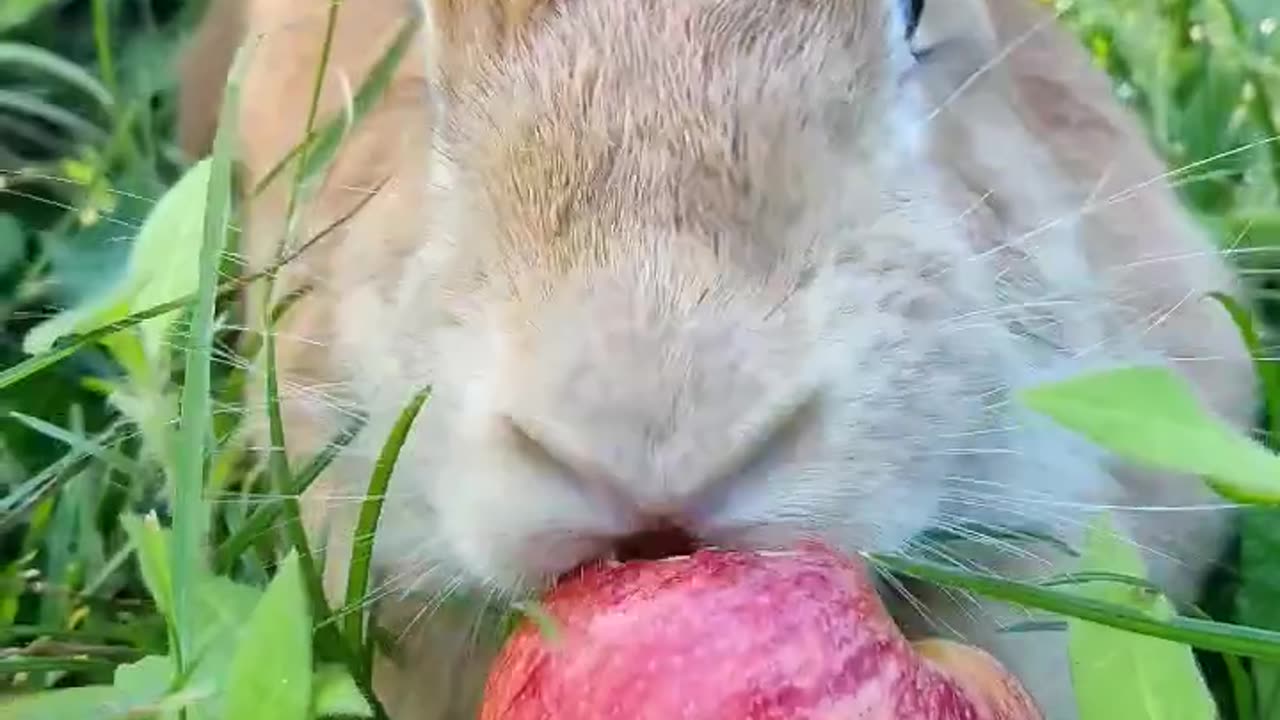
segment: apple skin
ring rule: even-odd
[[[555,626],[550,636],[526,620],[508,640],[492,668],[480,715],[481,720],[1036,720],[1043,718],[1021,685],[985,652],[954,643],[931,639],[914,645],[897,628],[879,598],[864,566],[813,544],[791,552],[759,553],[701,550],[688,557],[591,566],[554,587],[541,603]]]

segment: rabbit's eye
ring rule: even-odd
[[[906,31],[906,38],[909,42],[913,39],[918,28],[923,14],[925,4],[925,0],[897,0],[903,15],[904,23]]]

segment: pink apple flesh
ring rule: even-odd
[[[864,565],[816,546],[807,546],[794,552],[754,553],[702,550],[687,557],[589,567],[558,585],[542,601],[555,630],[549,634],[527,621],[511,636],[491,671],[480,720],[1040,720],[1041,716],[1019,683],[984,652],[954,643],[930,641],[913,646],[897,628],[878,597]]]

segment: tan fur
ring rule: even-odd
[[[218,108],[231,64],[234,50],[239,44],[244,32],[243,3],[239,0],[213,0],[195,34],[189,41],[185,53],[181,58],[178,70],[181,81],[178,94],[180,120],[177,140],[180,147],[200,155],[211,146],[218,119]]]
[[[935,50],[911,70],[886,23],[892,3],[875,0],[430,1],[425,33],[375,112],[352,130],[336,163],[303,210],[295,238],[304,239],[368,200],[367,205],[282,273],[280,293],[304,284],[314,290],[285,319],[280,349],[291,454],[317,451],[353,407],[371,413],[365,438],[307,498],[312,532],[329,543],[330,589],[340,589],[352,514],[379,442],[408,396],[429,382],[435,388],[394,477],[376,553],[380,582],[397,591],[379,603],[378,621],[403,635],[399,662],[380,665],[376,679],[395,720],[469,716],[491,648],[472,634],[473,619],[435,611],[432,598],[460,587],[486,595],[526,592],[658,518],[679,518],[710,543],[768,547],[814,533],[851,550],[911,549],[921,528],[965,520],[1028,523],[1077,541],[1088,506],[1213,503],[1200,481],[1131,469],[1012,405],[1011,390],[1086,369],[1152,361],[1179,367],[1215,410],[1244,427],[1253,409],[1249,365],[1228,318],[1202,294],[1234,287],[1228,270],[1179,206],[1136,122],[1113,101],[1106,80],[1040,5],[1024,0],[932,0],[917,38]],[[244,89],[242,161],[247,181],[258,181],[302,136],[327,6],[300,0],[220,0],[187,60],[183,140],[193,155],[206,151],[217,93],[208,77],[225,66],[240,22],[258,44]],[[993,650],[1029,683],[1051,719],[1075,717],[1062,637],[997,632],[1022,614],[996,605],[971,606],[919,588],[933,623],[902,613],[913,632],[952,630]],[[1124,531],[1146,549],[1158,580],[1185,597],[1214,558],[1228,528],[1224,513],[1121,514]],[[320,117],[332,118],[415,7],[407,0],[349,0],[343,5]],[[259,267],[276,255],[289,193],[281,181],[248,208],[247,255]],[[966,550],[965,559],[1022,578],[1068,569],[1070,560],[1045,547],[1019,555],[991,541]]]

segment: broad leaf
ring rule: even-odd
[[[345,667],[340,665],[327,664],[318,668],[313,680],[313,715],[317,718],[326,718],[331,716],[370,718],[374,715],[372,708],[358,687],[354,679]]]
[[[296,553],[290,553],[260,600],[243,632],[241,641],[231,661],[226,692],[224,717],[230,720],[309,720],[312,695],[312,656],[311,619]]]
[[[187,296],[196,290],[207,190],[211,175],[211,161],[205,160],[191,167],[177,184],[165,193],[144,222],[139,235],[132,246],[127,269],[123,277],[108,291],[94,300],[56,316],[34,328],[24,339],[24,349],[31,354],[46,352],[60,338],[70,334],[87,332],[119,320],[130,314]],[[166,350],[167,335],[179,312],[175,310],[164,315],[148,319],[137,325],[143,351],[150,362],[156,362]]]
[[[132,699],[124,692],[114,687],[102,685],[72,688],[41,692],[18,696],[14,699],[0,702],[0,720],[65,720],[72,718],[87,720],[123,720],[136,709],[146,706],[146,702]]]
[[[222,576],[207,575],[201,578],[201,583],[193,604],[193,621],[196,631],[193,641],[195,660],[188,685],[192,690],[204,693],[207,697],[196,710],[194,720],[202,720],[223,717],[224,693],[228,680],[228,670],[244,636],[250,619],[263,594],[256,588],[234,582]]]
[[[1171,370],[1155,367],[1135,367],[1093,374],[1023,391],[1023,403],[1130,461],[1168,470],[1202,475],[1218,493],[1234,501],[1264,504],[1280,504],[1280,457],[1205,410],[1188,385]]]
[[[0,704],[0,720],[132,720],[139,717],[154,720],[177,720],[178,710],[191,705],[201,698],[198,694],[187,692],[169,693],[172,660],[162,656],[149,656],[137,662],[117,668],[112,686],[98,685],[48,691],[21,696],[14,700]]]
[[[1217,720],[1216,706],[1199,670],[1190,646],[1121,630],[1069,617],[1068,634],[1072,678],[1081,718],[1115,717],[1130,720]],[[1084,573],[1110,573],[1145,580],[1146,570],[1135,546],[1114,531],[1105,512],[1088,529],[1080,570]],[[1126,606],[1164,620],[1174,617],[1174,609],[1165,597],[1140,586],[1111,582],[1089,582],[1076,587],[1086,597]]]
[[[198,577],[192,605],[195,634],[193,638],[194,664],[186,690],[200,698],[199,717],[219,717],[222,699],[220,693],[226,683],[226,674],[239,643],[262,595],[260,590],[205,571]],[[135,547],[144,581],[165,618],[171,618],[172,596],[170,569],[170,553],[171,531],[160,527],[153,517],[141,518],[130,516],[121,520]]]
[[[133,697],[160,698],[166,693],[171,683],[172,675],[172,661],[166,656],[148,656],[134,663],[120,666],[116,669],[114,677],[114,687]]]
[[[1076,619],[1068,618],[1068,643],[1071,659],[1071,673],[1081,717],[1122,717],[1126,720],[1216,720],[1217,709],[1196,664],[1196,657],[1189,646]],[[1143,580],[1148,573],[1133,543],[1116,533],[1107,514],[1100,515],[1089,528],[1079,569],[1084,573],[1110,573]],[[1078,584],[1077,591],[1096,600],[1118,603],[1167,621],[1175,612],[1164,596],[1137,585],[1106,582]]]

